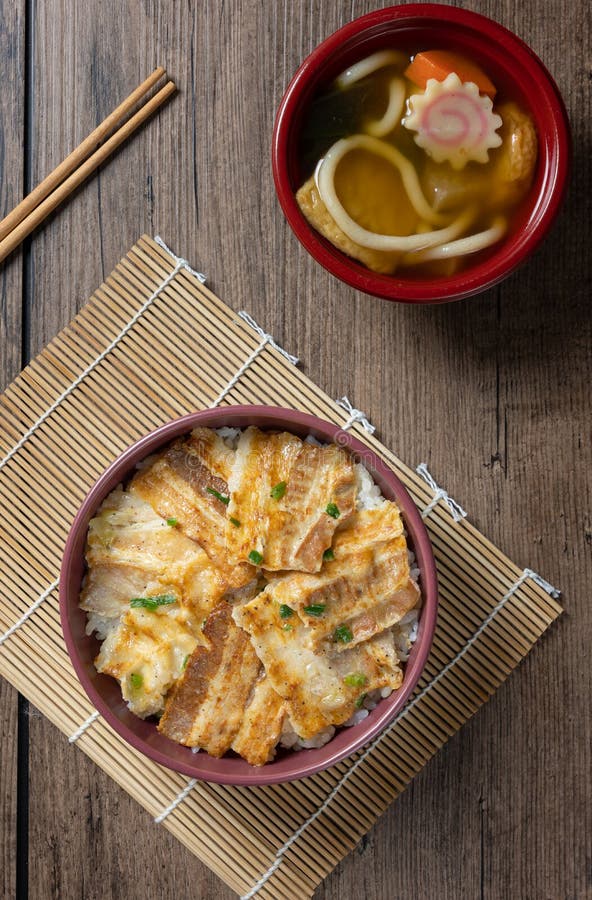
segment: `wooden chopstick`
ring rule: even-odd
[[[165,74],[165,70],[159,67],[140,85],[49,175],[0,223],[0,263],[4,260],[18,245],[122,143],[156,111],[176,90],[175,82],[169,81],[143,106],[89,156],[94,147],[114,128],[154,84]]]
[[[0,242],[49,194],[96,149],[96,146],[104,140],[115,126],[130,112],[134,106],[158,81],[165,73],[163,67],[159,67],[141,84],[100,124],[70,153],[62,163],[58,166],[0,222]]]

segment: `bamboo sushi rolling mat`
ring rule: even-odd
[[[162,824],[244,898],[310,898],[323,877],[344,857],[437,750],[483,704],[560,613],[556,591],[532,570],[520,570],[467,521],[464,511],[437,485],[425,467],[410,470],[376,439],[366,418],[345,400],[334,402],[301,373],[289,356],[245,314],[236,314],[202,284],[202,277],[160,244],[145,236],[129,252],[80,313],[17,378],[0,399],[0,591],[0,672],[93,760]],[[390,727],[371,744],[333,768],[297,782],[254,788],[225,786],[195,781],[165,769],[130,748],[94,710],[73,672],[59,622],[57,585],[63,545],[76,510],[99,473],[127,446],[166,421],[199,408],[242,403],[265,404],[297,408],[349,428],[397,473],[422,511],[434,548],[440,588],[439,616],[432,653],[415,694]]]

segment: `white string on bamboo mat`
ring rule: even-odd
[[[354,423],[360,423],[364,429],[370,434],[374,434],[375,430],[375,426],[373,426],[363,412],[353,407],[347,396],[344,396],[336,401],[337,405],[343,408],[350,416],[342,426],[342,430],[347,430],[352,427]]]
[[[59,578],[54,580],[25,612],[7,631],[0,635],[0,646],[25,623],[28,619],[41,605],[59,585]]]
[[[206,277],[191,268],[186,260],[176,256],[169,250],[161,239],[157,236],[154,240],[176,260],[174,268],[161,282],[130,319],[108,345],[73,381],[52,403],[22,436],[19,440],[0,461],[0,471],[8,463],[36,431],[52,414],[60,405],[85,379],[118,345],[162,292],[173,280],[182,269],[187,270],[203,283]]]
[[[99,711],[95,710],[79,727],[69,738],[69,743],[75,743],[88,729],[99,717],[100,715]]]
[[[442,668],[432,680],[422,688],[398,714],[389,726],[374,739],[364,750],[358,758],[334,786],[323,802],[299,827],[275,854],[274,861],[249,892],[243,895],[239,900],[251,900],[267,882],[279,867],[286,853],[304,832],[311,825],[327,810],[334,798],[355,772],[386,736],[392,731],[399,721],[406,717],[417,704],[447,675],[450,670],[460,662],[512,596],[518,591],[526,579],[530,578],[555,598],[561,593],[531,569],[524,569],[522,573],[453,658]]]
[[[271,335],[265,332],[251,316],[244,310],[238,313],[239,317],[244,321],[261,337],[261,341],[248,357],[236,373],[230,380],[213,402],[211,406],[216,408],[238,382],[242,376],[265,348],[269,344],[289,361],[295,365],[299,362],[298,358],[287,352],[284,348],[277,344]]]
[[[186,785],[177,795],[170,805],[154,818],[154,822],[158,824],[162,823],[179,805],[183,802],[197,783],[198,779],[194,778],[191,778]]]
[[[178,256],[171,250],[160,236],[156,235],[153,240],[169,255],[175,260],[176,265],[192,274],[202,285],[206,280],[206,275],[192,268],[184,258]]]
[[[450,511],[455,522],[458,522],[467,516],[466,512],[455,500],[450,497],[446,491],[439,486],[433,478],[428,469],[426,463],[422,463],[416,468],[416,472],[422,477],[435,493],[430,503],[426,506],[421,514],[423,519],[427,518],[435,508],[439,501],[443,500]]]
[[[246,311],[242,310],[238,314],[240,318],[244,321],[261,337],[289,361],[294,365],[299,364],[299,358],[291,354],[281,346],[275,342],[273,336],[265,332],[251,316]]]

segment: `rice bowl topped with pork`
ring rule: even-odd
[[[148,754],[181,772],[212,765],[215,781],[236,781],[218,774],[225,769],[255,773],[235,783],[260,783],[287,779],[275,771],[307,769],[309,759],[334,756],[326,751],[354,744],[409,691],[409,669],[415,673],[425,622],[425,603],[435,611],[430,569],[434,561],[422,545],[416,563],[417,524],[408,532],[408,509],[389,498],[369,456],[352,454],[350,444],[357,441],[339,430],[335,442],[314,427],[280,431],[273,421],[248,425],[243,416],[237,426],[213,411],[202,414],[215,426],[172,431],[173,440],[147,443],[148,452],[117,473],[107,470],[98,503],[84,510],[86,528],[77,537],[84,563],[71,579],[80,585],[78,596],[65,595],[66,561],[62,573],[62,615],[68,599],[66,637],[73,621],[85,656],[84,674],[92,683],[89,690],[109,694],[109,716],[117,708],[116,722],[149,739]]]

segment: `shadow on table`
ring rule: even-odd
[[[474,378],[478,372],[491,366],[493,360],[501,360],[530,379],[536,376],[536,371],[549,365],[568,366],[574,377],[585,375],[578,365],[584,366],[588,357],[592,311],[590,300],[592,285],[592,228],[589,206],[592,189],[589,146],[576,143],[571,184],[562,210],[549,235],[529,261],[498,286],[483,294],[465,301],[437,306],[408,308],[411,316],[420,318],[426,357],[457,354],[459,378]],[[560,388],[563,383],[559,378],[556,385]]]

